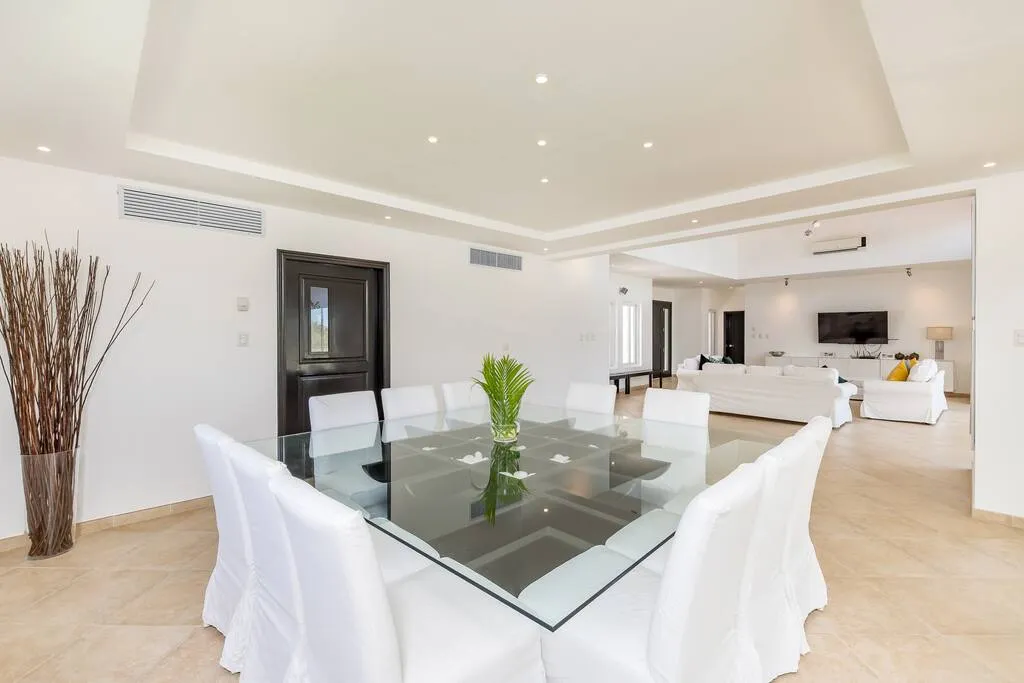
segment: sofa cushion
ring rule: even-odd
[[[927,382],[932,380],[938,373],[939,369],[936,362],[932,359],[924,359],[912,366],[906,381],[919,382]]]
[[[906,381],[912,368],[917,364],[917,360],[915,359],[900,360],[897,365],[892,369],[886,378],[887,381]]]
[[[801,367],[799,366],[788,365],[783,368],[783,376],[795,377],[810,380],[835,384],[838,383],[838,371],[832,368]]]
[[[680,365],[680,369],[687,370],[700,370],[701,360],[701,355],[698,355],[691,358],[684,359]]]
[[[778,366],[762,366],[748,365],[746,368],[746,373],[750,375],[767,376],[782,376],[782,368]]]
[[[742,364],[708,363],[703,366],[703,372],[711,374],[722,374],[743,375],[746,371],[746,366]]]

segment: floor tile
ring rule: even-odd
[[[24,614],[24,619],[34,621],[88,624],[102,623],[106,615],[118,610],[162,581],[167,577],[167,572],[156,570],[117,570],[95,569],[75,579],[71,584],[36,603]]]
[[[189,683],[219,683],[238,680],[238,676],[232,674],[217,664],[223,647],[224,639],[213,627],[196,627],[184,643],[153,667],[146,679],[147,683],[179,683],[185,681]]]
[[[1005,683],[1002,678],[978,660],[953,646],[940,637],[901,635],[860,635],[845,638],[853,653],[878,675],[879,679],[891,683]]]
[[[811,614],[806,623],[808,633],[828,633],[841,636],[859,633],[890,634],[918,634],[935,635],[936,631],[913,613],[899,608],[877,585],[876,580],[857,578],[840,578],[828,580],[829,603],[825,609]]]
[[[30,672],[18,683],[126,683],[147,680],[146,673],[164,658],[180,646],[191,634],[193,629],[189,627],[119,626],[93,626],[87,630],[83,636],[61,654],[48,660]]]
[[[36,622],[0,622],[0,681],[14,681],[52,657],[61,653],[80,636],[83,627],[72,624],[47,624]]]
[[[133,550],[131,554],[118,560],[118,565],[127,568],[149,568],[172,569],[186,568],[196,558],[212,546],[216,546],[216,532],[184,531],[164,531],[153,533]],[[110,533],[122,533],[115,530]]]
[[[1011,580],[960,578],[900,578],[881,579],[876,583],[898,607],[918,616],[940,633],[946,635],[1024,635],[1024,579]]]
[[[205,591],[210,576],[209,572],[199,571],[175,571],[167,574],[162,580],[117,609],[107,613],[106,622],[120,624],[157,625],[201,625],[202,610]]]
[[[37,568],[15,567],[0,576],[0,619],[23,619],[30,606],[52,594],[69,586],[74,580],[88,571],[84,569],[70,568]]]
[[[857,659],[847,645],[837,636],[825,634],[811,634],[807,637],[812,651],[801,658],[799,672],[782,676],[774,680],[778,683],[874,683],[881,680],[869,669]]]
[[[1024,679],[1024,636],[950,636],[945,640],[970,655],[1000,676],[1008,683]]]

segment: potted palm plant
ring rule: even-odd
[[[475,377],[474,381],[486,394],[489,402],[492,433],[494,441],[500,443],[511,443],[517,441],[519,430],[518,419],[522,401],[527,389],[534,381],[530,373],[523,364],[507,354],[499,359],[488,353],[483,359],[480,379]]]
[[[6,357],[0,356],[0,364],[10,391],[19,438],[30,558],[40,559],[64,553],[74,545],[75,502],[78,450],[85,405],[99,370],[109,350],[143,305],[152,286],[143,293],[140,289],[141,273],[137,276],[110,336],[103,342],[96,338],[110,267],[101,270],[98,257],[88,257],[85,271],[77,248],[55,249],[34,244],[19,250],[0,244],[0,333],[6,348]]]

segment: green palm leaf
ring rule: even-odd
[[[505,426],[514,424],[518,419],[522,401],[527,389],[534,381],[530,373],[523,364],[508,355],[498,358],[488,353],[483,359],[480,378],[474,378],[474,382],[485,392],[489,399],[491,420],[492,424]]]

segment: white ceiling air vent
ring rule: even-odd
[[[121,187],[119,191],[121,217],[166,222],[257,235],[263,235],[263,211],[256,209],[213,202],[135,188]]]
[[[475,248],[470,248],[470,263],[474,265],[479,265],[504,269],[522,271],[522,257],[518,255],[509,254],[491,251]]]
[[[853,251],[858,250],[867,246],[867,241],[866,236],[853,237],[819,241],[813,242],[813,254],[817,255]]]

